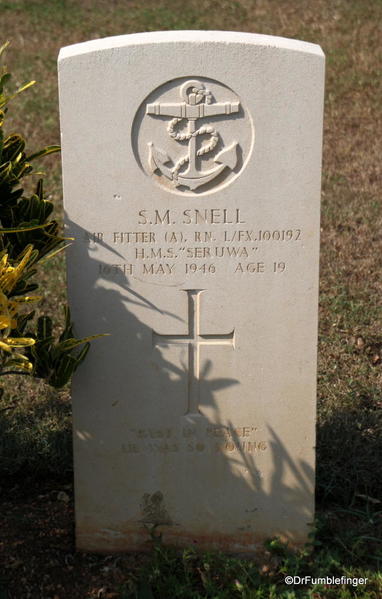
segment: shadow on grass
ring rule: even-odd
[[[360,395],[358,400],[354,399],[354,407],[340,407],[336,410],[332,409],[328,414],[322,413],[317,426],[317,499],[321,507],[336,504],[345,507],[353,503],[360,496],[370,497],[371,501],[376,500],[381,500],[382,494],[381,462],[382,450],[382,424],[380,410],[377,402],[373,401],[373,397]]]
[[[37,483],[47,478],[70,482],[72,478],[72,442],[71,419],[71,405],[66,393],[62,391],[58,392],[37,381],[18,381],[21,377],[12,375],[17,393],[5,393],[0,400],[0,471],[2,483],[16,483],[20,486],[27,486],[33,482]]]

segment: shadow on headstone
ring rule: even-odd
[[[219,390],[234,386],[240,399],[240,382],[232,378],[213,377],[213,361],[205,356],[200,365],[200,414],[184,415],[186,404],[179,411],[184,424],[176,431],[163,425],[174,406],[167,401],[169,394],[185,404],[189,382],[189,366],[187,359],[179,364],[166,358],[168,344],[160,348],[153,343],[151,361],[155,368],[156,403],[150,405],[151,418],[146,428],[124,418],[125,407],[134,405],[139,415],[139,405],[148,401],[146,381],[137,374],[136,395],[115,387],[114,380],[121,380],[121,369],[134,374],[134,364],[146,351],[143,340],[154,333],[128,309],[135,304],[162,315],[164,311],[131,288],[129,278],[108,263],[98,260],[99,245],[119,262],[118,252],[102,240],[89,241],[88,232],[67,220],[68,231],[75,239],[77,260],[87,268],[81,281],[81,295],[88,298],[90,313],[92,304],[102,316],[98,323],[78,321],[81,336],[97,331],[112,335],[93,344],[88,359],[79,370],[74,382],[75,442],[77,457],[75,475],[77,494],[77,529],[80,548],[108,551],[150,547],[156,535],[160,535],[164,543],[226,549],[251,550],[255,544],[270,537],[268,530],[298,544],[301,540],[296,534],[310,518],[314,472],[305,459],[294,460],[270,424],[267,428],[266,440],[258,438],[253,426],[240,426],[222,417],[217,396]],[[232,518],[237,519],[237,503],[242,507],[242,518],[231,535],[220,531],[214,514],[232,512]],[[104,505],[106,516],[102,516],[102,495],[118,504],[119,529],[106,526],[101,520],[113,521],[113,507]],[[106,392],[95,402],[87,382],[96,374]],[[188,320],[170,312],[168,314],[186,334]],[[264,452],[270,454],[271,465],[265,480],[262,473]],[[189,531],[181,518],[184,508],[193,522]],[[75,324],[78,304],[72,297]],[[96,411],[103,420],[98,429]],[[71,281],[70,297],[77,292]],[[274,527],[274,513],[280,522]],[[207,407],[212,418],[203,414]],[[79,306],[83,321],[84,306]],[[146,464],[154,460],[153,469]],[[112,288],[102,287],[112,283]]]

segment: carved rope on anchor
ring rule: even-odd
[[[212,135],[210,141],[199,149],[196,154],[198,156],[204,155],[212,151],[216,146],[218,142],[218,133],[212,126],[203,126],[201,127],[193,133],[181,133],[174,128],[185,118],[173,118],[169,124],[167,130],[171,138],[177,141],[188,141],[191,137],[195,137],[199,135],[208,134]],[[212,93],[203,87],[192,87],[191,93],[203,96],[206,104],[211,104],[212,100]],[[183,165],[189,162],[189,156],[187,155],[178,160],[172,170],[175,179]],[[199,103],[202,99],[201,97],[197,103]]]
[[[197,156],[201,156],[213,151],[217,144],[219,139],[217,131],[211,126],[206,125],[201,127],[191,134],[189,133],[181,133],[175,129],[177,124],[186,119],[182,118],[173,118],[168,125],[167,131],[172,138],[177,141],[185,141],[197,136],[207,134],[211,135],[211,140],[196,151]],[[176,177],[181,167],[189,161],[189,156],[187,155],[178,160],[172,170],[174,177]]]
[[[240,111],[240,102],[236,101],[213,103],[212,93],[197,79],[187,81],[181,85],[179,90],[182,101],[177,103],[167,102],[158,102],[146,104],[146,114],[153,116],[161,116],[172,117],[167,126],[167,133],[174,141],[187,143],[187,154],[176,161],[169,156],[165,151],[155,147],[152,141],[148,143],[149,149],[148,159],[151,172],[158,171],[168,179],[172,181],[175,187],[187,187],[192,191],[216,178],[224,169],[228,168],[232,171],[236,167],[238,160],[238,142],[234,141],[229,147],[222,149],[217,155],[214,151],[221,139],[213,125],[204,125],[196,130],[196,120],[203,118],[235,114]],[[205,170],[196,164],[196,158],[211,153],[210,160],[214,161],[215,165]],[[207,135],[211,137],[202,143],[197,150],[197,139],[198,135]],[[185,130],[180,124],[184,120],[188,121],[188,126]],[[168,165],[172,162],[173,166]]]

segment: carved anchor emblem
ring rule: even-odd
[[[213,159],[217,166],[208,170],[198,170],[196,162],[197,157],[206,155],[214,150],[219,140],[219,136],[215,128],[210,125],[204,125],[199,128],[196,127],[196,121],[201,118],[238,113],[240,108],[240,102],[212,102],[212,95],[200,80],[189,80],[180,87],[180,95],[183,101],[179,103],[165,103],[155,102],[146,106],[146,113],[155,116],[169,116],[173,117],[168,126],[167,130],[170,137],[179,142],[188,141],[187,154],[175,162],[170,158],[166,152],[154,146],[153,142],[149,142],[149,163],[152,171],[158,170],[173,183],[175,187],[184,186],[193,190],[216,178],[225,168],[234,169],[238,159],[237,153],[238,143],[234,142],[228,147],[219,152]],[[197,137],[202,135],[210,135],[209,141],[197,149]],[[179,131],[177,125],[186,118],[187,122],[186,130]],[[172,162],[174,166],[165,166]]]

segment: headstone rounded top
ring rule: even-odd
[[[108,37],[75,44],[64,47],[60,50],[59,61],[83,54],[128,46],[149,44],[172,43],[202,43],[245,44],[270,47],[318,55],[323,57],[324,53],[319,45],[308,42],[276,36],[243,32],[227,31],[187,30],[181,31],[180,30],[168,31],[147,32]]]
[[[74,441],[77,549],[87,551],[144,551],[150,548],[150,531],[155,527],[164,544],[244,553],[256,552],[264,539],[277,536],[293,544],[305,543],[314,514],[314,469],[320,177],[324,76],[324,58],[319,46],[294,40],[247,33],[216,31],[161,31],[95,40],[62,49],[60,57],[60,101],[64,194],[67,234],[77,240],[68,250],[69,302],[81,336],[86,336],[97,324],[110,335],[95,345],[73,383]]]

